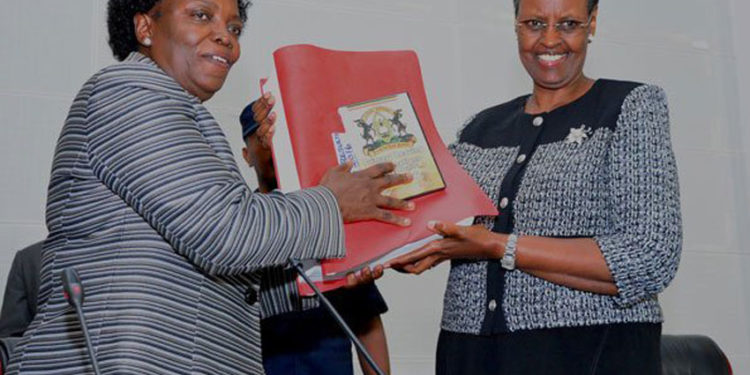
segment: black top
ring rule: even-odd
[[[344,332],[325,308],[321,306],[310,310],[288,313],[266,318],[261,321],[263,351],[264,355],[275,355],[282,353],[298,352],[310,346],[315,346],[318,339],[334,337],[339,337],[343,340],[348,340]],[[362,325],[377,316],[384,313],[388,310],[386,303],[374,283],[370,283],[353,289],[338,289],[324,294],[356,334]]]

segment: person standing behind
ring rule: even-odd
[[[41,251],[44,241],[40,241],[17,252],[14,258],[7,280],[0,318],[0,375],[2,375],[4,368],[7,364],[11,352],[36,314],[37,308],[37,299],[39,284],[39,277],[41,262]]]
[[[39,286],[39,278],[41,262],[41,251],[44,241],[40,241],[17,252],[14,258],[7,280],[0,319],[0,338],[13,337],[21,337],[36,314],[37,308],[37,298]]]
[[[353,375],[353,364],[349,339],[324,307],[315,307],[304,311],[277,311],[267,308],[261,310],[261,321],[263,364],[267,375],[297,375],[314,374]],[[328,292],[326,296],[341,314],[370,353],[380,368],[386,373],[390,372],[387,343],[380,315],[387,311],[387,305],[372,280],[382,276],[382,267],[371,271],[366,270],[360,275],[352,274],[349,280],[350,287]],[[273,96],[268,94],[246,106],[240,117],[244,144],[243,157],[250,167],[254,168],[258,179],[260,193],[269,193],[277,188],[275,173],[270,147],[276,116],[275,112],[271,112],[274,102]],[[280,283],[273,280],[280,277],[286,281],[294,280],[297,276],[294,270],[276,267],[264,273],[261,278],[261,289],[268,285],[295,285],[288,282]],[[364,374],[376,374],[360,354],[359,363]],[[262,303],[264,307],[273,305]]]

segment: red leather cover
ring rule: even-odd
[[[446,183],[446,189],[415,198],[416,211],[399,213],[412,219],[412,227],[405,228],[373,221],[345,224],[347,256],[343,259],[322,261],[324,274],[339,272],[369,261],[393,249],[433,234],[425,228],[429,220],[457,221],[473,216],[498,214],[494,204],[458,164],[446,148],[435,128],[425,93],[419,61],[415,51],[354,52],[329,50],[309,45],[293,45],[278,49],[274,54],[275,65],[296,164],[302,188],[316,186],[326,171],[337,164],[331,133],[344,131],[338,112],[338,107],[407,91],[411,99],[429,145]]]

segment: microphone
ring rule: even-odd
[[[321,303],[328,311],[349,338],[359,352],[374,371],[377,375],[384,375],[384,373],[379,367],[372,357],[371,353],[367,350],[335,308],[314,283],[305,272],[302,261],[295,259],[290,259],[289,264],[296,269],[298,273],[318,297]]]
[[[82,307],[84,299],[84,292],[80,277],[75,269],[71,268],[66,268],[61,272],[61,276],[63,288],[63,293],[66,300],[74,309],[76,311],[79,322],[81,325],[90,358],[95,375],[101,375],[98,365],[93,349],[92,342],[88,332],[87,326],[83,312]]]

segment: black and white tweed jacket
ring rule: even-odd
[[[598,80],[582,98],[551,112],[535,115],[524,114],[525,96],[480,112],[459,133],[458,141],[450,146],[456,158],[492,199],[498,202],[500,216],[476,219],[496,232],[555,237],[590,237],[597,241],[612,272],[620,294],[613,297],[575,290],[551,283],[518,270],[505,272],[496,261],[453,261],[444,300],[442,327],[448,331],[484,335],[508,331],[631,322],[661,322],[663,318],[656,296],[674,278],[679,262],[682,235],[677,170],[670,142],[668,108],[664,92],[658,87],[629,82]]]

